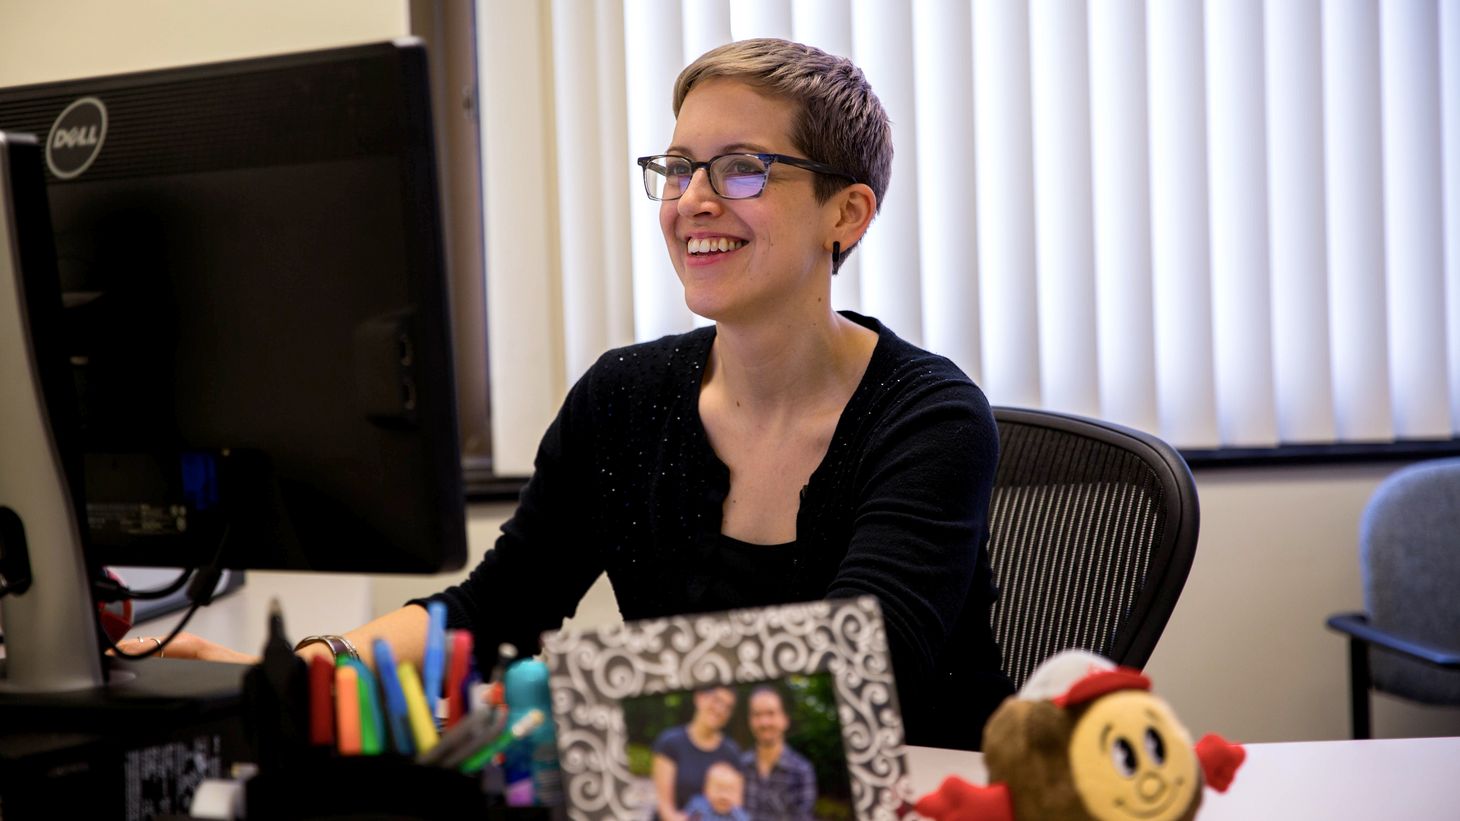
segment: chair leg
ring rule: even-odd
[[[1370,692],[1371,685],[1367,643],[1355,637],[1350,637],[1350,683],[1352,735],[1354,739],[1367,739],[1371,737]]]

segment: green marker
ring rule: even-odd
[[[361,738],[361,755],[379,755],[384,751],[385,743],[383,720],[378,692],[373,674],[363,662],[340,655],[338,664],[352,664],[358,671],[358,680]]]

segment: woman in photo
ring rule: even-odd
[[[654,785],[656,817],[662,821],[687,821],[686,811],[691,802],[706,789],[708,775],[714,765],[729,765],[738,772],[739,746],[723,732],[735,708],[736,696],[732,688],[721,686],[701,689],[693,693],[694,713],[688,724],[667,729],[654,741],[651,777]]]

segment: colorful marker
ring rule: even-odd
[[[380,695],[373,676],[363,662],[346,657],[341,657],[341,661],[353,667],[357,673],[361,744],[361,753],[365,755],[378,755],[384,750],[386,731],[380,705]]]
[[[428,624],[423,661],[422,675],[424,686],[424,697],[428,715],[432,716],[436,715],[436,703],[442,692],[442,684],[445,673],[446,659],[445,633],[446,611],[445,602],[433,601],[428,604]]]
[[[310,659],[309,671],[310,744],[319,746],[332,745],[335,741],[332,690],[334,679],[334,664],[329,660],[318,655]]]
[[[335,709],[338,732],[337,750],[343,755],[359,755],[362,751],[362,734],[359,695],[358,671],[347,662],[341,661],[335,668],[335,686],[336,690]]]
[[[400,682],[392,650],[387,640],[377,638],[372,644],[377,674],[384,696],[384,712],[393,748],[399,754],[409,756],[415,753],[406,698]]]
[[[452,630],[450,634],[450,657],[445,691],[447,707],[445,725],[448,729],[455,725],[466,714],[466,683],[470,672],[473,643],[472,634],[465,630]]]
[[[413,664],[408,661],[402,661],[397,669],[400,684],[405,697],[410,727],[413,733],[416,749],[421,753],[425,753],[437,744],[438,738],[434,720],[427,709],[421,683]]]

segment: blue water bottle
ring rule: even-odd
[[[560,806],[564,801],[546,664],[536,659],[523,659],[512,664],[504,674],[503,695],[508,708],[508,727],[512,726],[530,711],[536,709],[543,713],[544,720],[528,735],[510,745],[504,753],[504,774],[508,806]]]

